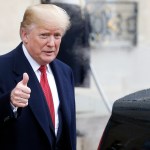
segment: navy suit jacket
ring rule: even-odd
[[[55,137],[54,130],[50,117],[48,114],[48,110],[42,90],[38,80],[33,70],[25,56],[22,49],[22,42],[20,45],[9,53],[0,56],[0,149],[5,150],[52,150],[56,149],[61,150],[76,150],[76,127],[75,108],[74,89],[74,85],[72,73],[71,69],[66,65],[60,61],[56,59],[52,62],[50,64],[55,79],[59,97],[60,103],[59,113],[60,123],[57,137]],[[13,112],[10,103],[10,93],[17,83],[22,80],[23,72],[27,72],[29,76],[29,80],[28,85],[31,89],[31,95],[29,99],[29,103],[27,107],[18,109],[18,115],[16,118]]]

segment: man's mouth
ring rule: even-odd
[[[53,51],[43,51],[43,52],[46,56],[50,56],[55,52]]]

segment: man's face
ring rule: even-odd
[[[38,64],[42,65],[47,64],[53,61],[56,57],[59,51],[59,49],[63,33],[64,32],[60,29],[50,27],[45,25],[45,26],[40,27],[36,26],[32,27],[33,28],[29,31],[28,32],[25,30],[22,31],[22,39],[28,51],[31,56]]]

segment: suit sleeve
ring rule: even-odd
[[[10,100],[10,92],[8,92],[4,94],[0,94],[0,125],[2,125],[13,118],[14,118],[14,114],[11,107]]]

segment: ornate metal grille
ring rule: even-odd
[[[96,2],[90,1],[91,2],[87,2],[86,9],[90,17],[91,31],[90,37],[90,41],[91,45],[95,46],[112,47],[116,46],[123,47],[128,47],[135,46],[137,43],[137,3],[135,2],[99,2],[101,1]]]

